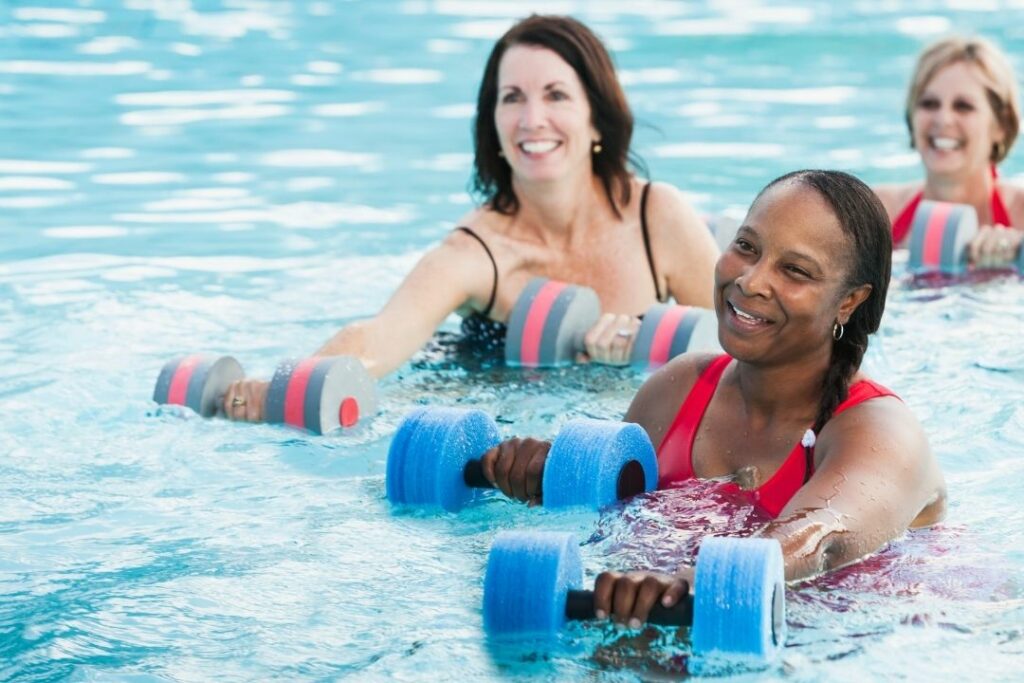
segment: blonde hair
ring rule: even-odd
[[[997,164],[1006,157],[1019,132],[1019,114],[1018,89],[1012,68],[1005,54],[990,41],[979,37],[970,38],[950,37],[932,44],[923,51],[918,58],[906,100],[905,118],[913,145],[912,113],[926,86],[940,70],[955,63],[962,62],[976,66],[982,77],[982,84],[985,89],[991,110],[1004,135],[1003,143],[994,143],[990,160]]]

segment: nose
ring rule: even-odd
[[[520,119],[520,127],[525,130],[531,130],[542,127],[546,120],[546,112],[543,101],[532,99],[527,101],[521,110]]]
[[[743,296],[751,298],[756,297],[769,298],[771,291],[771,280],[765,260],[760,258],[757,262],[747,265],[742,273],[733,281]]]

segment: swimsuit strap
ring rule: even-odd
[[[667,299],[667,297],[663,300],[661,294],[657,275],[654,262],[646,216],[646,209],[649,191],[652,183],[649,181],[644,185],[641,195],[640,214],[641,228],[645,249],[655,288],[657,301],[664,303]]]
[[[1010,216],[998,190],[998,186],[994,184],[991,202],[991,209],[993,225],[1000,225],[1008,227],[1012,225]]]
[[[892,226],[892,237],[894,245],[900,243],[906,238],[910,231],[913,221],[914,215],[919,205],[923,198],[923,190],[913,197],[893,221]]]
[[[702,372],[684,400],[657,451],[659,470],[658,488],[663,488],[676,482],[694,477],[692,462],[692,450],[698,428],[726,368],[733,358],[724,354],[713,359]]]
[[[482,317],[487,317],[492,309],[496,299],[497,288],[498,284],[498,267],[490,249],[481,237],[474,231],[470,228],[465,226],[459,226],[454,229],[464,232],[477,240],[485,251],[492,264],[493,272],[493,280],[492,291],[486,307],[481,313]]]

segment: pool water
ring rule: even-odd
[[[478,406],[498,416],[504,434],[551,436],[572,417],[619,418],[643,378],[628,371],[583,367],[537,373],[451,359],[442,348],[423,354],[382,383],[382,413],[352,432],[317,438],[283,428],[208,421],[150,403],[152,384],[166,359],[187,350],[235,354],[252,375],[268,376],[279,358],[311,352],[343,323],[376,311],[417,258],[469,209],[470,127],[476,86],[491,43],[531,3],[442,0],[384,1],[157,0],[0,2],[0,425],[0,680],[435,680],[464,679],[638,680],[683,670],[688,644],[672,631],[624,634],[604,626],[572,626],[558,649],[534,654],[489,648],[481,636],[481,593],[487,548],[496,531],[520,526],[576,531],[589,578],[605,568],[674,568],[710,532],[741,534],[760,521],[750,508],[716,504],[702,487],[653,494],[598,514],[529,510],[494,496],[457,515],[391,510],[384,499],[384,462],[390,438],[405,412],[421,404]],[[907,535],[862,563],[792,588],[788,598],[790,636],[782,660],[765,672],[738,672],[735,677],[811,681],[1016,679],[1024,656],[1024,511],[1018,496],[1024,473],[1024,291],[1016,275],[919,287],[898,266],[886,319],[866,362],[874,377],[898,391],[923,422],[947,476],[951,510],[941,527]],[[913,178],[920,172],[903,130],[901,100],[915,54],[925,42],[954,29],[993,36],[1013,56],[1024,50],[1024,4],[1018,2],[691,2],[533,2],[539,10],[573,13],[593,26],[611,46],[639,123],[635,144],[655,179],[676,183],[706,212],[740,212],[768,179],[798,167],[839,167],[877,183]],[[1019,150],[1002,169],[1009,177],[1022,172]]]

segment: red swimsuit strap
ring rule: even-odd
[[[730,356],[724,354],[715,358],[701,373],[682,404],[658,449],[659,479],[658,488],[664,488],[675,482],[693,478],[692,459],[692,449],[697,430],[725,369],[732,360]]]
[[[893,222],[892,227],[892,237],[894,245],[901,244],[909,234],[915,213],[919,205],[923,198],[923,191],[915,195],[912,199],[903,209]]]

